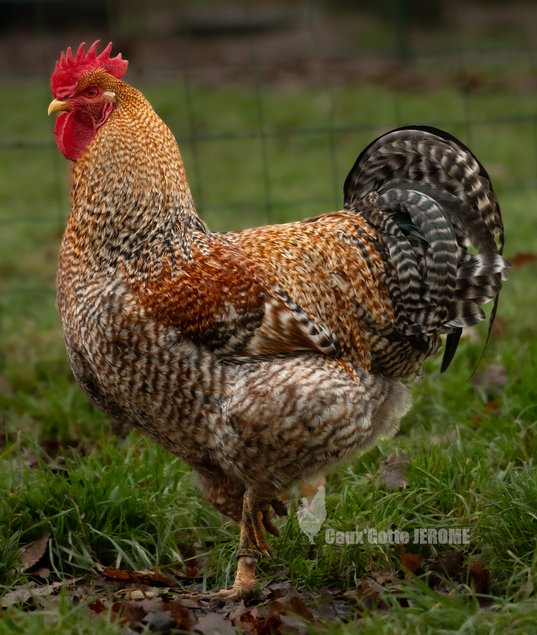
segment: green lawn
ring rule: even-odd
[[[136,433],[114,436],[109,420],[90,405],[71,379],[54,304],[55,259],[68,206],[67,165],[51,142],[53,122],[47,119],[48,87],[31,80],[3,84],[0,124],[0,427],[0,594],[5,596],[0,633],[121,633],[124,626],[117,618],[118,587],[94,573],[96,564],[130,571],[157,568],[175,575],[182,585],[211,589],[232,582],[237,530],[202,500],[185,465]],[[537,633],[537,489],[536,450],[537,390],[536,263],[512,269],[500,303],[500,322],[482,359],[486,327],[464,340],[448,373],[439,375],[439,359],[429,362],[423,381],[414,388],[414,405],[397,436],[330,474],[327,481],[327,518],[312,551],[294,516],[300,495],[295,492],[288,520],[281,525],[282,539],[273,539],[274,559],[262,562],[259,581],[287,580],[318,613],[309,626],[311,632],[353,633],[359,625],[363,633]],[[462,93],[456,81],[424,91],[403,91],[372,84],[351,88],[261,91],[262,108],[249,88],[189,88],[171,82],[144,86],[145,93],[178,136],[201,213],[213,229],[229,229],[317,214],[339,206],[341,184],[357,153],[377,134],[394,126],[420,122],[444,127],[468,143],[490,171],[500,197],[505,220],[508,258],[524,252],[537,255],[537,139],[535,97],[530,91],[505,91],[498,69],[485,71],[479,91]],[[469,528],[469,545],[430,544],[401,547],[387,544],[339,545],[325,544],[325,528],[349,531],[356,529]],[[28,574],[19,557],[24,547],[46,534],[50,536],[42,562],[49,575]],[[394,454],[408,457],[405,489],[390,489],[385,483],[383,461]],[[505,373],[505,385],[475,385],[470,376],[478,360],[480,371],[495,363]],[[16,603],[10,598],[31,577],[33,588],[52,592]],[[340,621],[327,618],[326,597],[342,609]],[[54,589],[50,585],[74,578],[79,581]],[[137,633],[143,623],[133,620],[132,627]]]

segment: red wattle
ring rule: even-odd
[[[96,132],[96,126],[91,116],[78,109],[69,112],[61,113],[56,120],[55,129],[55,138],[57,146],[66,158],[75,161],[89,144],[93,138]]]

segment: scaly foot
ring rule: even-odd
[[[215,598],[226,601],[236,601],[250,597],[254,594],[257,584],[255,573],[255,568],[259,557],[258,552],[245,549],[238,552],[237,557],[237,571],[234,583],[232,587],[228,589],[223,589],[213,594]]]
[[[235,601],[252,596],[256,589],[257,583],[255,573],[255,569],[260,553],[270,556],[271,551],[265,540],[265,530],[278,537],[280,533],[272,521],[270,507],[280,516],[286,515],[287,511],[285,505],[278,499],[273,499],[269,502],[259,500],[250,490],[246,490],[243,499],[243,512],[240,527],[240,541],[237,556],[237,572],[233,586],[229,589],[223,589],[211,595],[216,598],[226,601]]]

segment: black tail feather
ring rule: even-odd
[[[454,357],[462,334],[462,328],[458,327],[454,332],[448,334],[446,338],[445,348],[441,365],[441,373],[444,373],[446,371]]]
[[[489,326],[489,335],[496,312],[498,296],[508,265],[503,258],[504,234],[500,209],[488,173],[469,149],[450,134],[432,127],[418,126],[398,128],[383,135],[371,143],[359,156],[344,184],[344,207],[361,214],[373,225],[384,240],[391,272],[390,287],[397,316],[396,329],[410,337],[448,334],[441,372],[447,369],[456,351],[463,326],[474,324],[486,318],[481,306],[492,299],[494,303]]]

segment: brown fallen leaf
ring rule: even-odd
[[[490,573],[484,561],[479,558],[473,558],[470,562],[468,568],[471,585],[476,594],[488,594],[490,591]]]
[[[301,618],[291,614],[291,615],[284,614],[279,616],[279,620],[284,633],[290,633],[288,634],[296,633],[299,635],[306,635],[308,629],[308,625]]]
[[[139,584],[144,584],[150,586],[163,586],[172,587],[177,586],[177,581],[166,574],[157,569],[148,569],[140,571],[132,571],[109,567],[102,567],[102,565],[96,565],[95,569],[99,574],[105,578],[113,580]]]
[[[178,628],[184,631],[191,631],[193,623],[193,613],[179,600],[170,600],[159,597],[154,596],[134,601],[131,597],[115,600],[110,606],[110,620],[119,622],[123,626],[127,626],[137,631],[144,625],[152,630],[167,632],[172,628]],[[96,616],[108,610],[108,604],[106,599],[98,598],[89,604],[88,607]]]
[[[51,568],[44,566],[35,567],[31,568],[28,572],[32,579],[36,579],[45,580],[49,578],[51,574]]]
[[[520,268],[536,261],[537,259],[537,254],[530,252],[520,252],[509,258],[511,265],[515,268]]]
[[[371,578],[365,578],[357,582],[355,593],[348,592],[349,598],[356,604],[359,609],[369,611],[373,609],[380,609],[387,608],[387,604],[383,597],[386,592],[383,586]]]
[[[356,589],[352,591],[347,591],[343,594],[361,612],[376,609],[382,610],[389,608],[389,603],[387,599],[390,595],[402,593],[402,589],[398,585],[399,578],[397,570],[388,569],[372,571],[365,577],[357,582]]]
[[[174,620],[172,616],[169,612],[165,611],[154,611],[148,613],[142,618],[141,622],[144,624],[149,626],[151,630],[163,631],[168,630],[174,625]]]
[[[186,578],[194,580],[196,579],[200,579],[201,577],[201,571],[199,567],[195,566],[187,566],[185,570],[184,575]]]
[[[135,625],[141,622],[146,615],[146,612],[139,602],[134,602],[130,601],[126,602],[120,602],[118,601],[113,603],[112,607],[111,618],[112,621],[118,621],[122,626],[129,625]]]
[[[242,599],[228,614],[229,619],[234,623],[239,620],[245,614],[251,612],[251,607],[247,606]]]
[[[20,559],[23,566],[23,571],[27,572],[39,562],[46,553],[48,544],[51,535],[47,533],[23,548]]]
[[[267,583],[263,585],[261,591],[264,597],[273,599],[282,597],[289,593],[292,588],[290,583],[286,580],[275,580]]]
[[[428,582],[431,587],[437,589],[443,586],[445,579],[459,583],[465,581],[466,571],[466,567],[464,566],[465,554],[463,550],[459,549],[452,549],[432,560],[428,561],[426,567],[428,575]]]
[[[74,585],[83,578],[80,577],[67,580],[54,582],[45,586],[34,583],[22,585],[3,596],[0,601],[0,607],[7,608],[17,604],[24,604],[34,597],[45,597],[54,594],[60,588],[66,586]]]
[[[89,604],[87,605],[91,612],[97,615],[105,611],[107,607],[105,603],[99,598],[97,598],[97,599]]]
[[[201,633],[204,635],[236,635],[236,630],[231,621],[221,613],[212,611],[198,617],[197,622],[194,626],[194,631]]]
[[[405,475],[405,472],[410,462],[408,455],[406,453],[398,454],[394,453],[381,462],[381,473],[385,486],[390,490],[404,489],[409,485]]]
[[[416,553],[408,552],[402,548],[399,556],[401,563],[405,569],[414,574],[417,574],[423,567],[424,560],[423,560],[422,556]]]
[[[168,587],[151,587],[144,584],[140,585],[138,582],[136,586],[130,586],[117,590],[114,594],[115,597],[136,601],[149,600],[159,596],[162,591],[166,591]]]
[[[248,606],[243,600],[229,612],[228,616],[233,625],[242,632],[254,635],[268,635],[272,633],[306,633],[310,623],[317,623],[317,618],[310,609],[303,595],[299,594],[288,581],[276,581],[265,585],[262,591],[266,601],[254,606]]]
[[[233,620],[234,626],[242,633],[254,635],[260,635],[271,632],[267,630],[267,625],[264,618],[260,618],[253,613],[255,612],[249,609]]]
[[[164,606],[165,610],[169,611],[175,622],[177,628],[187,631],[191,631],[193,623],[193,614],[189,609],[189,608],[183,600],[172,600],[165,603]]]
[[[273,601],[269,606],[269,614],[274,615],[293,615],[302,618],[308,622],[313,621],[314,616],[301,597],[294,589],[289,593],[283,597]]]

